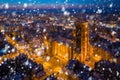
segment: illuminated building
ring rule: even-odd
[[[105,51],[102,49],[91,45],[90,43],[89,34],[90,30],[88,24],[88,22],[77,22],[76,26],[77,24],[77,28],[79,26],[80,31],[77,32],[80,32],[80,36],[81,36],[78,40],[82,42],[79,42],[80,47],[79,45],[78,49],[79,47],[81,51],[80,50],[80,54],[77,54],[77,59],[81,61],[80,62],[84,63],[89,66],[93,68],[96,61],[97,63],[98,61],[103,59],[104,60],[112,60],[113,58],[110,54],[109,52]]]
[[[80,56],[76,58],[78,59],[82,62],[85,63],[83,62],[87,61],[93,52],[93,48],[92,50],[90,43],[89,42],[89,32],[88,23],[86,22],[81,23],[83,22],[76,22],[76,46],[77,50],[80,50],[76,53],[80,53],[78,55]]]
[[[75,44],[76,46],[75,47],[76,49],[74,50],[78,53],[80,53],[81,49],[81,39],[82,29],[81,24],[77,22],[76,24],[76,28],[75,35],[76,33],[75,37],[76,35]]]
[[[73,58],[73,41],[72,40],[61,37],[57,37],[59,38],[54,40],[54,39],[55,38],[51,37],[48,39],[45,35],[44,37],[45,51],[46,54],[52,57],[56,57],[61,60],[63,60],[61,61],[67,63],[67,61]],[[59,33],[59,30],[58,31]]]
[[[61,60],[66,63],[68,60],[72,59],[73,55],[73,49],[72,42],[67,43],[66,41],[65,43],[63,42],[56,41],[54,42],[53,43],[52,47],[53,45],[52,49],[52,53],[54,57],[55,56]]]
[[[52,37],[48,39],[47,38],[45,35],[44,39],[44,43],[46,47],[45,52],[46,53],[52,57],[56,57],[63,61],[64,62],[66,62],[71,59],[74,58],[78,59],[80,62],[84,63],[89,66],[93,68],[96,61],[97,63],[98,61],[103,59],[104,60],[112,60],[112,56],[108,53],[110,52],[105,51],[102,49],[91,45],[90,43],[89,34],[90,30],[89,29],[88,22],[77,22],[76,25],[76,31],[73,33],[76,33],[76,36],[75,41],[73,38],[72,40],[58,36],[56,40],[52,39],[54,38]],[[60,30],[57,31],[60,33]],[[74,48],[74,47],[76,47],[75,51]],[[54,29],[53,30],[54,32]]]

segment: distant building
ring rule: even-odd
[[[58,58],[64,61],[65,62],[66,62],[71,59],[72,59],[73,55],[73,46],[74,48],[73,44],[73,40],[74,38],[72,34],[72,29],[67,29],[63,27],[65,26],[53,26],[50,30],[46,35],[45,37],[44,35],[44,43],[46,47],[46,49],[45,50],[48,55],[57,57]]]

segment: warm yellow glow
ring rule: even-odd
[[[47,40],[46,36],[44,36],[44,46],[46,50],[47,51],[41,51],[41,49],[42,48],[39,48],[35,49],[34,53],[32,53],[32,48],[31,50],[30,45],[21,45],[14,40],[13,40],[8,36],[6,34],[6,38],[10,44],[11,43],[18,51],[18,53],[14,54],[10,54],[6,56],[4,56],[0,59],[2,60],[2,58],[6,58],[7,57],[12,58],[18,56],[20,52],[21,53],[26,54],[27,56],[37,63],[40,64],[40,63],[43,64],[44,67],[46,72],[47,72],[47,75],[50,75],[52,73],[56,73],[60,71],[64,65],[65,64],[66,66],[66,64],[71,57],[72,56],[73,58],[77,58],[80,62],[82,62],[87,65],[91,67],[92,68],[94,68],[95,61],[96,62],[102,59],[107,59],[107,60],[112,58],[112,56],[107,52],[106,52],[103,50],[99,48],[93,47],[95,46],[90,45],[89,40],[89,33],[88,28],[88,24],[87,22],[85,23],[79,23],[82,24],[81,39],[80,37],[81,41],[81,45],[80,43],[81,49],[81,53],[78,54],[72,53],[73,51],[72,47],[74,46],[72,45],[73,46],[70,45],[62,42],[56,41]],[[39,51],[40,51],[43,53],[47,53],[48,54],[46,55],[50,57],[43,56],[45,57],[43,58],[37,54],[35,54]],[[74,32],[73,35],[75,36]],[[65,79],[68,80],[70,79]]]
[[[62,60],[66,61],[66,63],[69,59],[69,54],[71,53],[69,53],[71,49],[71,48],[67,46],[67,45],[60,42],[60,43],[56,41],[54,42],[53,43],[53,49],[51,50],[53,50],[52,54],[57,57],[61,59]]]
[[[54,71],[56,73],[60,71],[61,70],[61,66],[60,68],[59,66],[55,68]]]

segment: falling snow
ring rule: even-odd
[[[7,3],[5,3],[5,9],[8,9],[9,8],[9,4]]]
[[[4,1],[0,1],[0,63],[0,80],[17,80],[15,79],[22,80],[28,79],[30,80],[36,78],[40,79],[42,76],[46,76],[45,80],[66,80],[66,76],[69,76],[75,79],[86,80],[120,80],[120,64],[118,60],[120,56],[120,9],[119,0],[90,0],[92,1],[86,0],[63,0],[65,1],[57,0],[49,0],[51,1],[43,0],[27,0],[29,1],[21,0],[22,1],[15,0],[11,0],[7,1],[3,0]],[[85,61],[80,60],[83,53],[85,53]],[[112,55],[113,59],[106,59],[108,54]],[[88,27],[84,28],[83,23],[87,23]],[[88,45],[93,46],[91,51]],[[64,65],[62,60],[66,61]],[[89,31],[87,35],[86,29]],[[85,44],[89,42],[91,44]],[[73,59],[69,59],[70,56]],[[85,52],[90,52],[86,54]],[[91,55],[86,55],[90,53]],[[95,50],[93,49],[95,46]],[[98,50],[104,50],[103,51]],[[93,65],[94,63],[94,69]],[[83,50],[85,51],[80,51]],[[101,53],[98,52],[103,52]],[[68,54],[73,54],[71,55]]]

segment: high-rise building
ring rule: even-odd
[[[75,27],[76,25],[75,35],[76,33],[75,42],[75,51],[78,53],[80,53],[81,49],[81,36],[82,32],[81,34],[82,30],[82,26],[81,28],[82,25],[78,22],[76,22]]]
[[[90,38],[89,34],[90,30],[89,27],[88,22],[77,22],[76,25],[76,49],[77,47],[80,51],[77,57],[78,60],[80,60],[80,62],[84,63],[89,66],[94,67],[95,62],[98,62],[100,60],[108,60],[112,59],[112,56],[108,53],[110,52],[105,51],[102,49],[91,45],[90,43],[90,39],[89,36]]]
[[[80,57],[80,61],[83,62],[89,58],[90,54],[92,54],[92,51],[90,47],[91,47],[89,43],[89,34],[88,23],[86,22],[76,22],[76,50],[78,54],[79,52]]]

